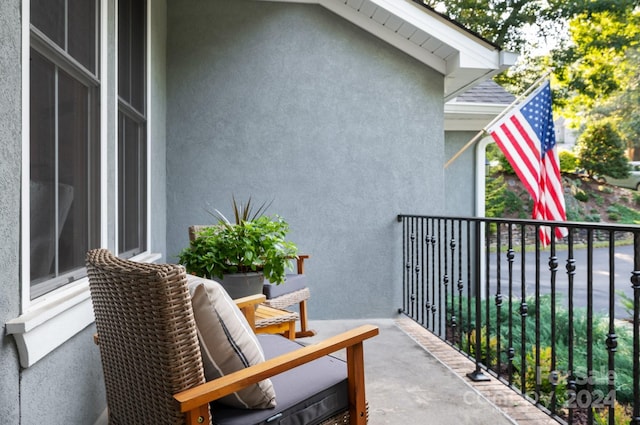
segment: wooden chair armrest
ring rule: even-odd
[[[235,299],[234,301],[238,307],[238,308],[242,309],[251,306],[255,307],[257,305],[266,301],[266,296],[262,294],[257,294],[241,298]]]
[[[301,348],[231,374],[222,377],[174,395],[175,399],[179,402],[181,411],[187,413],[187,424],[197,423],[197,416],[203,413],[210,402],[237,391],[245,387],[342,349],[347,348],[347,366],[349,386],[349,395],[352,424],[364,424],[366,420],[366,412],[364,386],[364,372],[363,341],[379,334],[378,327],[371,325],[364,325],[327,339],[319,343]]]
[[[256,322],[255,315],[255,311],[258,304],[262,303],[266,300],[266,296],[262,294],[257,294],[255,295],[249,296],[241,298],[234,300],[234,301],[243,314],[247,320],[253,331],[255,332],[256,328],[255,323]]]

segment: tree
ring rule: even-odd
[[[543,6],[540,1],[520,0],[507,1],[501,0],[424,0],[425,4],[445,14],[485,38],[506,49],[518,50],[527,42],[525,34],[522,30],[525,26],[535,23]]]
[[[551,80],[554,92],[554,107],[578,129],[587,123],[607,119],[615,125],[629,147],[635,148],[636,158],[640,158],[640,78],[637,71],[640,67],[640,0],[509,0],[422,0],[427,4],[444,13],[477,33],[507,50],[519,51],[521,56],[515,67],[495,77],[497,82],[514,94],[521,93],[549,69],[554,69]],[[531,34],[535,34],[547,51],[533,44]]]
[[[619,134],[615,128],[610,122],[605,121],[601,121],[589,125],[579,138],[577,146],[577,153],[579,164],[586,172],[590,177],[607,175],[616,178],[624,178],[628,176],[629,172],[629,167],[625,153],[625,146]]]

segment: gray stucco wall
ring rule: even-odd
[[[0,191],[2,195],[0,199],[0,240],[0,277],[0,323],[5,323],[19,314],[20,292],[19,280],[20,194],[20,185],[21,119],[21,39],[20,0],[7,0],[0,3]],[[18,423],[19,413],[19,371],[17,353],[12,337],[6,335],[3,329],[0,345],[0,409],[0,417],[3,423],[12,424]]]
[[[442,76],[341,18],[316,5],[228,0],[175,0],[168,3],[167,90],[167,254],[171,262],[188,243],[188,225],[213,222],[207,211],[216,208],[229,214],[232,194],[241,200],[274,201],[269,211],[285,217],[291,225],[291,239],[298,244],[300,252],[313,255],[306,269],[312,292],[309,315],[313,318],[392,317],[401,302],[401,227],[396,221],[397,213],[442,213],[444,209],[444,181],[443,80]]]
[[[476,144],[465,150],[445,171],[446,203],[446,213],[450,216],[476,216],[476,185],[475,181],[476,165],[475,161],[476,155]],[[449,131],[445,133],[446,147],[446,156],[447,160],[451,158],[471,140],[475,136],[477,132],[453,131]]]
[[[44,423],[54,425],[93,425],[106,407],[100,357],[92,338],[96,327],[91,325],[29,368],[21,370],[14,339],[3,332],[0,347],[0,423],[27,425]],[[0,199],[0,236],[3,242],[0,247],[0,320],[3,324],[20,315],[20,188],[22,136],[21,129],[21,0],[0,1],[0,188],[2,192]],[[151,169],[152,192],[151,251],[164,253],[166,249],[166,229],[165,212],[166,206],[165,131],[166,91],[165,84],[166,54],[166,1],[153,0],[151,42],[151,103],[150,107]],[[111,0],[108,4],[108,78],[102,80],[109,88],[108,105],[115,105],[115,2]],[[108,170],[107,187],[114,188],[116,165],[113,160],[117,133],[116,114],[111,109],[107,115],[107,158],[103,164]],[[115,242],[115,217],[109,208],[108,237],[102,244],[113,249]],[[111,188],[107,203],[112,206],[114,192]]]

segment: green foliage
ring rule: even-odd
[[[633,196],[633,202],[636,206],[640,206],[640,193],[636,192],[634,192],[632,196]]]
[[[614,406],[614,420],[613,424],[610,423],[608,418],[609,414],[609,408],[594,409],[594,423],[597,425],[627,425],[632,423],[632,410],[629,406],[620,404],[621,403],[616,402]]]
[[[617,178],[624,178],[628,176],[629,172],[628,162],[625,155],[625,148],[619,134],[610,122],[602,121],[593,124],[587,127],[580,137],[577,144],[579,164],[587,173],[591,177],[598,175],[605,175]]]
[[[469,28],[486,38],[501,46],[516,51],[525,43],[525,35],[521,28],[535,23],[543,5],[541,2],[520,1],[516,2],[507,2],[499,0],[449,0],[445,2],[440,0],[425,0],[425,4],[443,11],[449,16],[464,24]]]
[[[514,384],[519,387],[523,373],[525,377],[526,392],[535,387],[536,379],[541,388],[540,402],[549,407],[552,387],[548,381],[554,361],[557,374],[556,401],[560,402],[566,398],[566,386],[570,370],[568,366],[569,340],[569,313],[562,299],[557,299],[553,310],[550,295],[542,295],[537,303],[534,297],[527,298],[528,314],[524,319],[527,331],[524,337],[522,331],[522,317],[519,313],[520,300],[516,298],[511,300],[513,306],[511,344],[515,351],[513,366],[514,375]],[[606,342],[609,331],[609,318],[599,313],[588,316],[586,308],[573,308],[573,372],[580,389],[591,378],[595,390],[608,394],[608,353]],[[484,359],[490,360],[489,366],[497,364],[495,359],[499,358],[503,367],[508,364],[507,351],[510,334],[507,324],[509,321],[508,300],[503,300],[500,316],[501,327],[497,330],[498,309],[494,303],[482,302],[481,313],[482,322],[481,329],[481,353]],[[628,403],[633,400],[633,329],[620,322],[615,329],[617,339],[615,387],[617,400],[623,403]],[[469,345],[465,341],[474,341],[475,315],[472,311],[471,319],[464,314],[458,315],[458,329],[462,332],[460,348],[471,354]],[[594,343],[590,346],[593,352],[593,366],[590,372],[587,367],[587,332],[590,321],[591,323]],[[540,324],[540,346],[536,345],[535,324],[538,320]],[[485,323],[486,311],[489,307],[489,326]],[[458,305],[459,299],[455,298],[447,306]],[[501,343],[500,354],[497,347],[498,331]],[[555,358],[552,355],[550,348],[555,341]],[[535,364],[536,356],[539,349],[540,366]],[[522,364],[522,353],[525,353],[525,364]],[[462,304],[466,305],[468,299],[462,298]],[[556,341],[551,340],[553,328]],[[555,314],[555,321],[552,321],[552,310]],[[475,305],[474,297],[470,305]]]
[[[502,169],[506,174],[515,175],[516,175],[515,171],[510,163],[506,157],[506,156],[502,155],[499,159],[500,164]]]
[[[597,223],[601,221],[601,217],[600,214],[596,213],[591,213],[593,214],[587,215],[584,218],[585,223],[586,222],[590,222]]]
[[[289,229],[288,223],[279,216],[269,216],[259,215],[265,210],[261,207],[256,213],[251,214],[250,202],[243,208],[237,208],[234,199],[234,213],[237,223],[231,223],[219,213],[220,218],[218,224],[207,227],[198,232],[195,239],[179,255],[179,262],[184,265],[189,273],[208,278],[216,277],[221,278],[226,274],[262,271],[269,282],[284,283],[286,269],[291,268],[291,259],[297,255],[297,248],[292,242],[285,240]]]
[[[589,195],[583,190],[578,190],[574,195],[574,196],[578,201],[583,202],[587,202],[589,199]]]
[[[640,75],[637,71],[640,66],[639,52],[640,40],[640,10],[638,0],[603,0],[581,1],[550,0],[545,2],[486,0],[425,0],[424,2],[458,21],[468,28],[508,50],[519,51],[521,55],[516,66],[496,76],[495,80],[513,94],[522,93],[547,70],[554,69],[552,76],[554,95],[554,107],[562,111],[561,115],[571,120],[576,128],[604,117],[612,118],[617,123],[624,140],[631,146],[640,147]],[[535,31],[536,39],[526,36]]]
[[[577,168],[577,157],[572,151],[563,150],[558,153],[560,165],[561,172],[566,173],[574,173]]]
[[[528,215],[525,202],[512,191],[509,190],[501,173],[494,176],[488,176],[486,180],[485,195],[485,215],[488,217],[504,217],[505,214],[515,214],[521,218],[526,218]]]
[[[640,15],[631,2],[621,2],[614,9],[590,8],[585,3],[581,6],[585,10],[575,9],[569,23],[569,31],[572,43],[561,50],[554,52],[555,73],[561,94],[558,98],[566,100],[566,111],[573,119],[594,119],[589,115],[595,107],[603,106],[630,87],[630,83],[636,73],[629,53],[639,41],[640,27]],[[600,0],[590,3],[602,5],[606,1]]]
[[[611,221],[618,221],[623,223],[640,224],[640,211],[636,210],[620,204],[613,204],[608,207],[607,212]]]
[[[614,191],[612,187],[608,186],[601,186],[601,187],[600,191],[604,193],[610,194],[614,193]]]
[[[633,317],[634,307],[634,300],[630,297],[626,295],[623,291],[619,290],[615,292],[619,297],[619,301],[622,306],[630,319],[631,318]]]

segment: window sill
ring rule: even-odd
[[[14,335],[19,353],[20,363],[23,368],[27,368],[31,366],[95,321],[90,297],[88,281],[85,277],[71,287],[64,288],[60,291],[55,291],[49,296],[44,296],[42,301],[35,303],[30,310],[6,323],[6,333]],[[160,254],[151,253],[134,258],[137,262],[153,262],[161,258]]]

